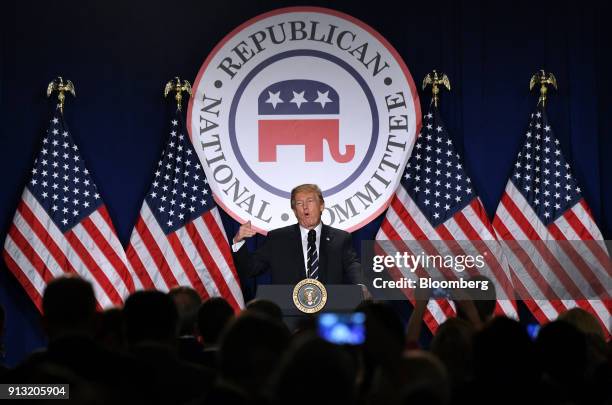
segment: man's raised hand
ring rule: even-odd
[[[251,221],[248,221],[240,226],[240,227],[233,239],[233,243],[237,243],[241,241],[246,238],[248,238],[254,236],[257,232],[252,228]]]

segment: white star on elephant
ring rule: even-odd
[[[269,91],[268,90],[269,96],[269,97],[266,101],[266,103],[268,103],[272,104],[273,108],[275,109],[277,105],[277,104],[285,102],[280,98],[280,91],[273,93]]]
[[[317,90],[318,97],[314,101],[314,102],[320,103],[322,108],[324,109],[326,104],[329,103],[334,102],[328,97],[329,91],[329,90],[323,93],[322,93]]]
[[[309,101],[305,99],[304,96],[305,91],[300,92],[302,93],[296,93],[294,90],[293,93],[294,97],[293,98],[290,102],[294,103],[297,105],[298,109],[300,108],[302,103],[306,103]]]

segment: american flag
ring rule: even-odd
[[[418,255],[422,252],[428,255],[483,255],[486,265],[481,269],[464,270],[469,273],[462,277],[485,275],[496,285],[498,299],[495,311],[513,317],[517,316],[512,294],[510,275],[507,264],[483,206],[464,168],[461,157],[456,151],[442,121],[437,107],[433,106],[424,117],[422,133],[418,137],[400,183],[376,238],[381,241],[388,240],[393,242],[382,243],[388,254],[395,254],[388,247],[392,243],[397,251]],[[432,332],[448,317],[455,315],[455,309],[447,299],[429,300],[424,320]],[[445,280],[457,279],[459,275],[451,268],[422,268],[413,273],[395,269],[393,276],[410,278],[423,277]],[[404,290],[407,297],[412,300],[411,290]]]
[[[138,287],[166,291],[176,286],[188,286],[193,288],[203,297],[222,296],[236,309],[244,307],[242,294],[230,249],[218,210],[199,160],[188,135],[183,119],[177,109],[176,117],[171,123],[170,137],[156,168],[152,185],[144,201],[127,250],[128,261],[137,277]]]
[[[580,188],[560,148],[560,143],[554,135],[543,107],[539,105],[531,116],[525,140],[495,215],[493,225],[503,247],[513,273],[513,281],[519,293],[536,318],[542,323],[554,319],[567,309],[578,306],[594,314],[610,335],[610,288],[611,272],[610,257],[602,240],[602,236],[581,193]]]
[[[128,294],[135,289],[123,248],[119,241],[106,208],[93,181],[65,124],[61,113],[58,109],[51,121],[39,154],[34,163],[31,177],[24,190],[5,241],[3,256],[7,265],[40,310],[45,286],[53,279],[66,274],[78,275],[92,283],[99,308],[104,308],[121,305]]]

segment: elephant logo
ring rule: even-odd
[[[340,152],[339,107],[339,94],[330,86],[321,82],[312,80],[286,80],[270,85],[261,92],[258,98],[258,110],[260,118],[258,122],[258,138],[259,152],[258,156],[260,162],[277,162],[277,149],[282,146],[293,145],[304,146],[305,162],[324,162],[324,143],[326,143],[333,160],[339,163],[348,163],[355,157],[355,145],[351,144],[344,147],[344,153]]]

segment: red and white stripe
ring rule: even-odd
[[[8,267],[24,288],[37,307],[42,311],[42,298],[46,285],[53,279],[66,274],[76,274],[92,283],[99,309],[121,305],[129,293],[134,290],[133,280],[128,267],[125,253],[118,239],[105,206],[100,207],[74,227],[63,234],[26,186],[6,238],[3,255]]]
[[[609,293],[606,289],[612,276],[610,258],[603,242],[601,233],[593,220],[586,202],[582,199],[555,221],[547,226],[543,224],[524,197],[516,188],[513,183],[509,181],[494,218],[493,226],[507,256],[517,289],[536,318],[542,323],[556,319],[558,315],[567,310],[577,306],[595,315],[610,337],[611,319],[611,302]],[[582,243],[572,243],[563,241],[585,241]]]
[[[438,255],[451,254],[460,255],[466,252],[478,252],[485,257],[486,268],[466,272],[471,276],[482,274],[490,278],[497,287],[498,301],[496,311],[516,319],[517,315],[512,295],[512,284],[507,262],[496,239],[481,202],[477,197],[467,206],[444,223],[434,228],[401,185],[392,200],[386,216],[376,237],[377,240],[392,240],[399,251],[410,251],[403,241],[419,241],[419,246],[426,255]],[[424,320],[434,334],[438,326],[448,318],[456,314],[452,304],[446,300],[430,300]],[[457,279],[453,269],[427,269],[429,276],[442,276],[446,280]],[[402,272],[404,277],[423,277],[423,272],[418,271],[413,274]],[[440,244],[431,241],[443,241],[443,251]]]
[[[142,288],[166,291],[177,286],[188,286],[193,288],[204,298],[222,295],[235,310],[245,307],[242,294],[227,238],[217,208],[212,209],[171,234],[165,235],[146,201],[144,201],[127,250],[128,261]]]

